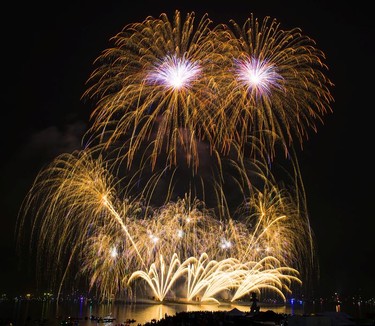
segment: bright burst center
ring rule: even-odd
[[[110,251],[110,254],[112,258],[116,258],[118,255],[118,253],[116,247],[112,247]]]
[[[189,87],[192,81],[197,78],[201,71],[201,69],[197,63],[191,62],[184,58],[178,58],[175,56],[171,57],[167,57],[160,65],[155,67],[155,70],[151,72],[148,76],[147,80],[153,83],[157,83],[163,85],[168,88],[179,89]]]
[[[275,67],[271,64],[266,61],[262,61],[255,58],[249,58],[248,60],[238,61],[237,64],[237,71],[236,71],[238,80],[246,87],[250,93],[255,93],[255,95],[268,95],[271,91],[271,87],[280,87],[279,83],[282,78],[276,71]]]

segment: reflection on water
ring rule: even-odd
[[[79,325],[86,326],[96,326],[96,321],[90,320],[90,316],[102,317],[109,316],[116,318],[114,324],[125,323],[126,320],[135,320],[134,325],[142,325],[154,319],[159,320],[163,318],[167,315],[172,316],[179,312],[204,311],[228,311],[236,308],[245,312],[249,312],[250,306],[246,304],[207,305],[171,303],[172,304],[157,304],[147,303],[125,304],[116,303],[112,304],[90,304],[83,302],[70,302],[60,303],[56,308],[56,303],[47,301],[42,302],[30,301],[25,301],[21,302],[0,302],[0,320],[4,321],[8,320],[12,321],[14,326],[23,325],[35,325],[35,321],[47,319],[48,325],[55,326],[61,325],[61,322],[69,317],[79,318]],[[261,311],[272,310],[277,313],[293,314],[291,315],[317,313],[327,311],[344,311],[355,318],[359,318],[364,317],[365,312],[374,311],[374,307],[365,307],[358,305],[335,306],[335,304],[305,303],[297,303],[292,305],[261,305]]]

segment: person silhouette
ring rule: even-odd
[[[251,294],[251,298],[252,304],[250,310],[251,313],[255,313],[259,312],[260,308],[257,303],[259,301],[256,296],[256,292],[252,292]]]

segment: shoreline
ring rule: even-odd
[[[165,317],[158,320],[154,319],[139,326],[149,326],[153,325],[164,326],[204,325],[216,326],[228,326],[232,325],[241,326],[249,325],[254,326],[375,326],[375,313],[370,314],[365,318],[355,318],[344,312],[329,312],[305,315],[296,315],[276,313],[272,310],[261,311],[253,313],[251,312],[245,313],[235,308],[229,311],[205,311],[179,312],[172,316],[165,315]],[[128,324],[120,324],[120,326],[128,326]]]

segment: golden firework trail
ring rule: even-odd
[[[235,288],[239,278],[244,276],[244,264],[271,256],[285,267],[297,264],[308,249],[304,221],[300,219],[299,212],[283,191],[274,188],[268,193],[255,192],[244,204],[244,208],[251,208],[252,215],[248,216],[250,209],[238,210],[243,218],[234,220],[230,215],[224,221],[219,218],[200,201],[187,196],[174,202],[169,202],[157,209],[145,206],[140,198],[132,198],[125,193],[124,199],[118,198],[120,183],[113,178],[100,158],[94,159],[89,151],[61,155],[39,174],[24,203],[24,214],[34,213],[33,229],[38,240],[39,256],[41,263],[45,254],[50,267],[65,266],[65,271],[75,271],[77,267],[72,265],[72,261],[79,261],[78,274],[87,277],[91,288],[96,288],[100,297],[107,298],[123,292],[132,279],[143,278],[152,290],[154,297],[162,302],[175,281],[187,273],[186,300],[190,301],[200,294],[201,300],[215,302],[215,295],[225,290]],[[126,186],[132,187],[130,179]],[[34,207],[38,207],[37,212],[32,212]],[[268,271],[262,282],[266,282]],[[66,263],[66,253],[70,259]],[[215,260],[207,259],[215,256]]]
[[[222,109],[225,113],[220,113],[217,122],[218,128],[223,130],[224,135],[219,135],[230,142],[234,140],[243,146],[249,143],[248,135],[257,137],[262,145],[262,149],[271,157],[275,156],[277,143],[281,143],[286,155],[291,144],[296,140],[302,146],[304,140],[308,138],[310,130],[317,132],[318,123],[323,123],[323,117],[327,114],[332,112],[331,104],[333,100],[330,90],[333,84],[326,75],[328,68],[324,62],[326,57],[323,52],[316,47],[316,42],[308,36],[303,34],[301,28],[283,29],[278,21],[267,16],[261,22],[252,14],[242,26],[232,19],[229,25],[220,25],[225,27],[222,33],[215,32],[217,36],[224,44],[230,44],[230,59],[223,75],[221,85],[222,93],[225,103]]]
[[[191,257],[184,261],[179,261],[177,253],[173,254],[169,265],[167,267],[162,256],[160,256],[159,260],[151,265],[148,272],[142,271],[135,271],[128,280],[128,284],[138,279],[142,279],[148,284],[151,291],[151,295],[158,301],[164,301],[168,295],[175,300],[181,297],[185,302],[220,303],[218,299],[225,292],[232,292],[230,300],[233,302],[251,292],[259,292],[263,289],[271,290],[285,300],[284,291],[291,292],[289,286],[294,282],[301,284],[301,280],[298,277],[298,271],[289,267],[282,267],[277,259],[271,256],[267,256],[258,262],[248,262],[244,264],[233,258],[228,258],[220,261],[210,260],[207,254],[203,253],[199,258]],[[186,292],[186,298],[182,298],[182,294],[174,292],[172,296],[172,288],[179,280],[185,285],[178,287]]]
[[[97,60],[98,66],[87,81],[91,85],[82,96],[97,99],[96,107],[92,114],[94,122],[90,132],[100,134],[100,142],[107,147],[126,136],[124,145],[126,159],[129,166],[137,152],[145,142],[150,144],[152,165],[154,166],[159,155],[166,156],[170,164],[176,165],[178,152],[182,152],[188,163],[198,164],[198,140],[211,139],[216,128],[211,122],[211,111],[216,108],[218,89],[213,77],[220,71],[220,57],[215,50],[215,40],[212,36],[210,26],[212,22],[205,14],[195,26],[195,13],[188,13],[184,21],[180,12],[176,11],[172,21],[166,14],[161,14],[159,18],[148,17],[141,23],[129,24],[119,33],[113,37],[114,47],[105,50]]]

